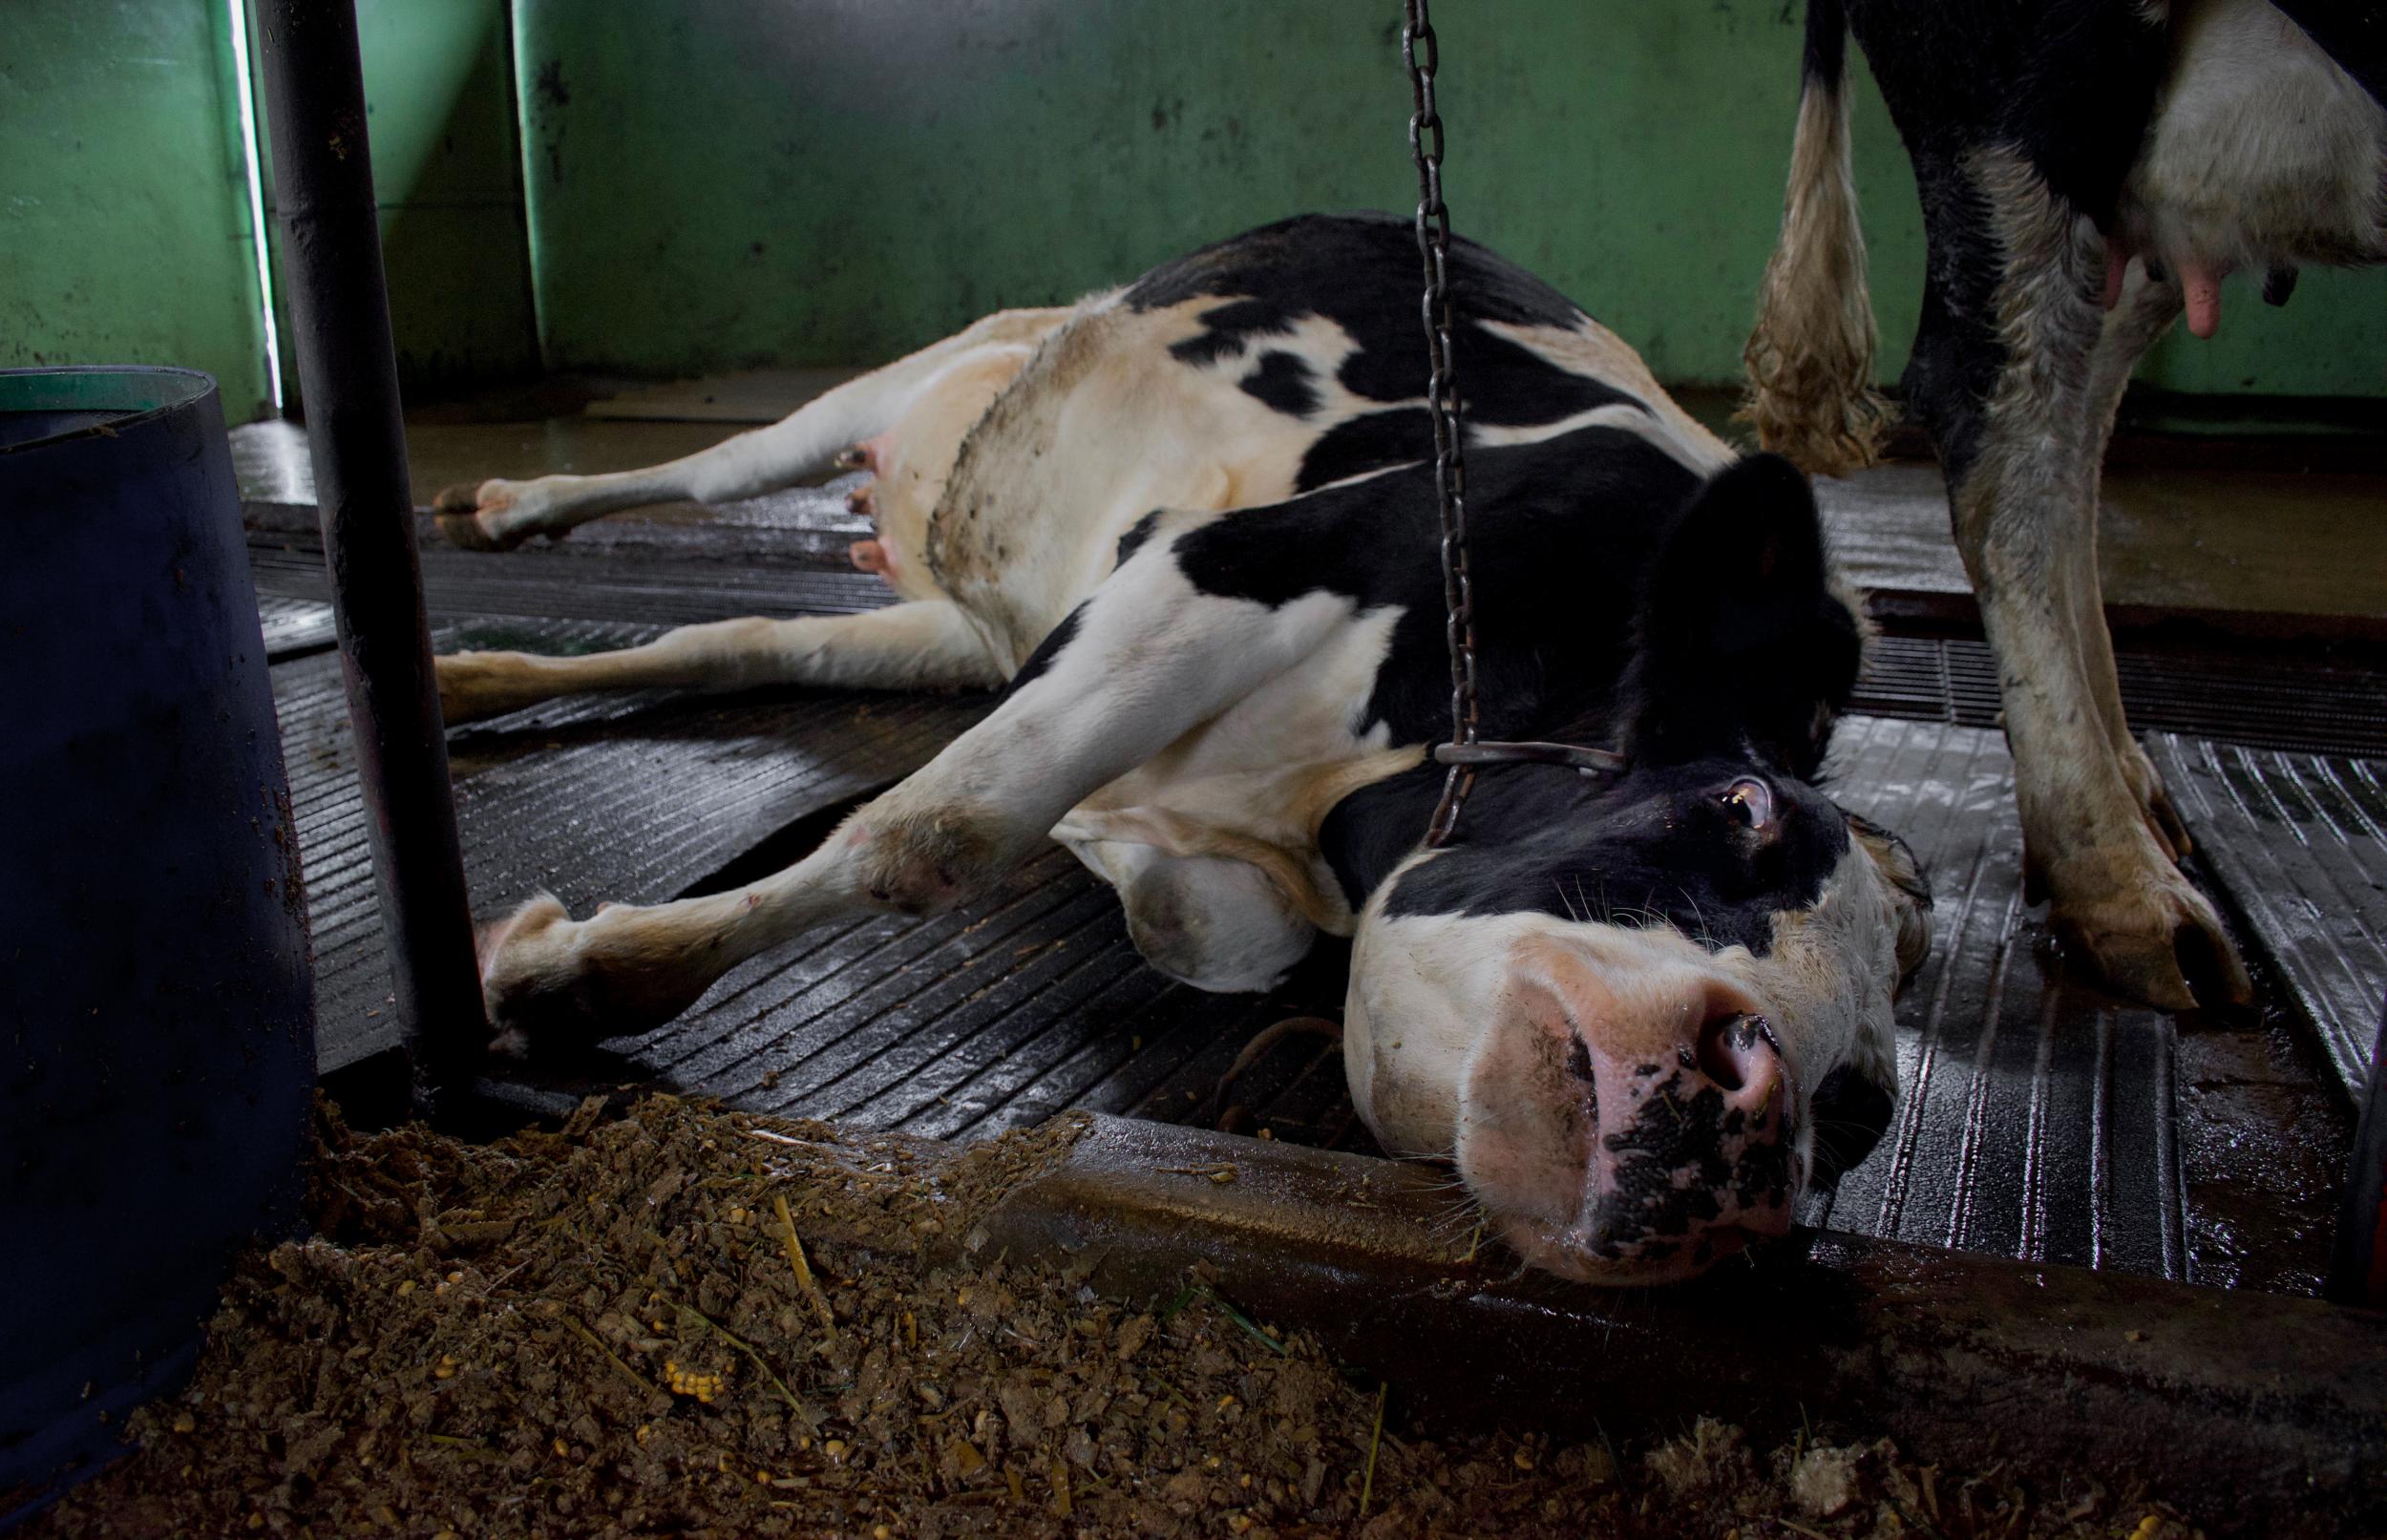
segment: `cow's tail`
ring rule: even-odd
[[[1755,425],[1762,445],[1818,474],[1844,474],[1873,462],[1891,409],[1873,388],[1876,331],[1867,285],[1866,255],[1851,171],[1846,30],[1842,0],[1809,0],[1801,98],[1779,243],[1764,274],[1758,322],[1743,352],[1749,386],[1741,416]]]

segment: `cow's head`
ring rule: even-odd
[[[1491,1229],[1532,1265],[1578,1279],[1646,1283],[1686,1276],[1755,1239],[1781,1234],[1817,1165],[1853,1157],[1879,1133],[1894,1085],[1891,996],[1928,945],[1927,898],[1902,845],[1836,807],[1814,784],[1832,720],[1854,685],[1863,639],[1861,621],[1831,582],[1810,491],[1787,463],[1761,455],[1721,472],[1678,517],[1653,563],[1616,713],[1633,768],[1607,783],[1544,765],[1484,770],[1451,847],[1413,855],[1371,896],[1356,938],[1344,1044],[1355,1102],[1388,1149],[1452,1159]]]

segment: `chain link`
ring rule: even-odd
[[[1424,272],[1422,313],[1429,361],[1427,394],[1434,447],[1434,465],[1452,687],[1450,742],[1437,747],[1433,758],[1447,767],[1446,781],[1426,835],[1428,847],[1441,847],[1453,836],[1479,766],[1531,764],[1562,766],[1591,778],[1617,775],[1628,768],[1624,756],[1608,749],[1547,742],[1488,742],[1481,739],[1460,400],[1455,375],[1453,309],[1448,285],[1449,220],[1441,186],[1445,129],[1436,108],[1435,82],[1440,52],[1425,0],[1404,0],[1403,50],[1414,95],[1409,137],[1421,187],[1414,226]]]
[[[1413,107],[1408,135],[1421,188],[1414,224],[1424,273],[1422,314],[1429,359],[1427,394],[1434,447],[1434,463],[1452,688],[1450,748],[1454,754],[1476,741],[1479,723],[1471,588],[1468,570],[1464,456],[1452,344],[1453,317],[1448,286],[1449,219],[1440,182],[1446,135],[1434,96],[1439,53],[1426,0],[1404,0],[1403,52],[1412,89]],[[1439,847],[1451,836],[1475,777],[1472,766],[1452,761],[1427,831],[1426,844]]]

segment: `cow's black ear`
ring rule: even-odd
[[[1661,539],[1642,592],[1635,660],[1625,686],[1634,757],[1677,760],[1737,749],[1745,740],[1792,773],[1809,777],[1821,756],[1830,722],[1853,689],[1862,654],[1863,623],[1833,585],[1816,506],[1806,476],[1779,456],[1760,454],[1742,459],[1708,480],[1677,516]]]

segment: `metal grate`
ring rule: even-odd
[[[2355,666],[2238,656],[2124,654],[2116,661],[2123,700],[2133,726],[2141,731],[2169,731],[2259,747],[2387,756],[2387,672]],[[1984,641],[1886,635],[1876,640],[1850,708],[1856,712],[1974,727],[2000,727],[2002,720],[1995,659]]]

